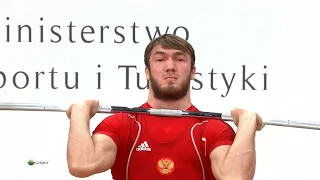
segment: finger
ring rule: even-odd
[[[66,113],[67,116],[70,120],[71,118],[72,109],[73,105],[70,105],[68,108],[68,109]]]
[[[234,122],[236,126],[238,126],[239,118],[238,107],[237,109],[236,107],[231,110],[231,115],[233,119],[233,123]]]
[[[260,115],[258,113],[257,115],[257,120],[259,124],[258,129],[258,131],[262,130],[265,126],[265,125]]]
[[[99,101],[97,100],[90,100],[90,117],[93,118],[97,112],[99,105]]]
[[[237,109],[239,108],[235,107],[231,110],[231,115],[232,117],[236,117],[237,115]]]
[[[95,105],[95,106],[99,106],[99,101],[97,100],[93,100],[93,101]]]
[[[243,110],[245,109],[239,108],[233,108],[231,112],[232,117],[235,118],[239,119],[240,118],[248,111]]]
[[[89,105],[90,103],[90,110],[93,111],[97,111],[97,110],[99,106],[99,101],[97,100],[90,100]]]

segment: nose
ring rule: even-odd
[[[166,71],[176,71],[176,65],[174,59],[170,58],[168,58],[168,60],[166,62]]]

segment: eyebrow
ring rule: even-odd
[[[153,56],[160,54],[158,55],[164,55],[165,53],[161,51],[156,51]]]
[[[176,51],[178,52],[172,53],[177,56],[178,55],[185,55],[187,54],[181,51]],[[160,55],[164,55],[165,53],[162,51],[156,51],[153,56],[160,54]]]

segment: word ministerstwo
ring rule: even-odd
[[[15,21],[17,20],[11,20],[10,17],[6,17],[6,24],[4,30],[5,31],[0,34],[4,34],[0,37],[5,37],[5,42],[9,43],[12,42],[19,43],[23,42],[34,43],[36,42],[41,43],[59,43],[63,41],[69,41],[69,43],[75,43],[80,41],[84,43],[92,43],[95,41],[101,43],[105,43],[106,38],[114,43],[119,44],[123,43],[127,40],[127,36],[131,35],[131,39],[134,44],[140,43],[139,38],[145,39],[146,38],[151,41],[158,36],[165,34],[173,34],[177,35],[186,40],[190,39],[189,38],[189,31],[186,27],[182,26],[177,26],[173,27],[167,26],[163,27],[157,26],[146,26],[140,27],[135,21],[130,25],[125,26],[123,25],[112,25],[114,26],[106,25],[94,25],[85,25],[81,26],[75,25],[73,21],[68,22],[63,25],[57,24],[48,25],[49,23],[45,22],[44,18],[41,17],[39,23],[32,22],[32,24],[20,24]],[[1,31],[3,31],[2,28],[0,28]]]

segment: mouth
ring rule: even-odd
[[[170,80],[177,80],[177,77],[166,77],[163,79]]]

